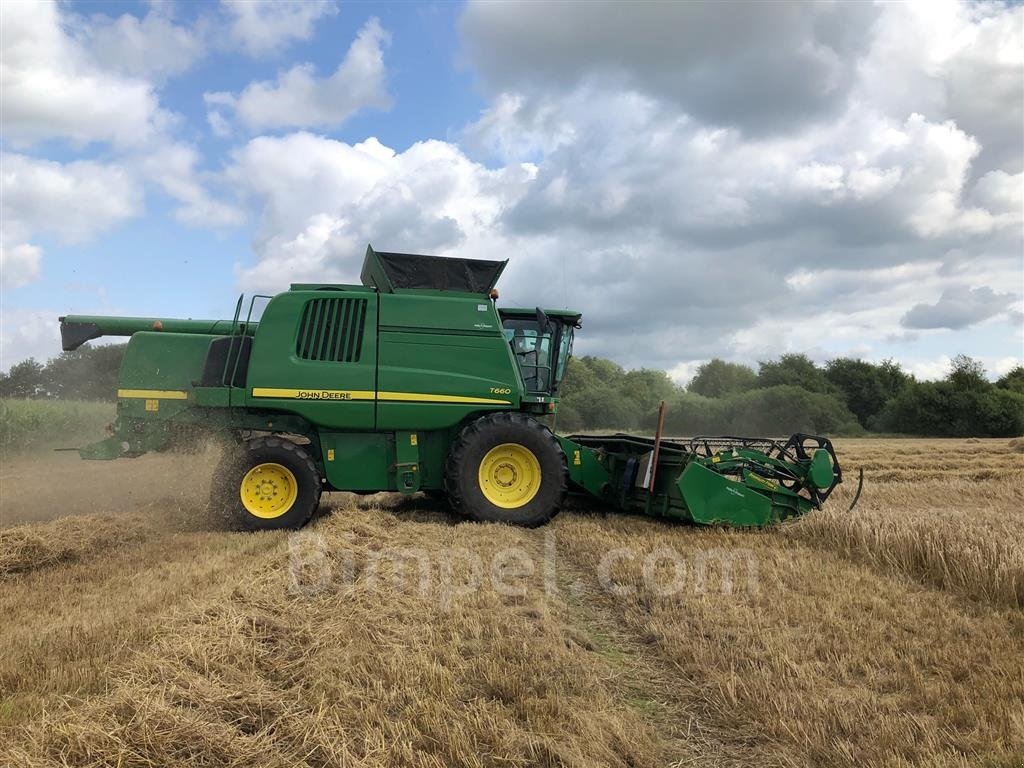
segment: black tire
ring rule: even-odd
[[[300,528],[307,523],[317,509],[322,491],[322,481],[319,471],[304,447],[287,440],[275,437],[262,437],[250,441],[240,447],[227,449],[214,477],[210,500],[211,509],[225,518],[232,527],[238,530],[251,531]],[[263,464],[278,464],[290,471],[295,481],[295,498],[289,507],[271,517],[260,516],[250,511],[243,502],[240,494],[242,482],[249,472]]]
[[[476,521],[495,521],[530,527],[543,525],[558,512],[567,489],[568,475],[565,455],[559,442],[548,428],[525,414],[514,412],[497,412],[480,418],[465,427],[449,450],[445,466],[445,491],[454,510]],[[540,482],[535,494],[520,506],[510,508],[497,505],[487,498],[479,477],[481,464],[490,451],[504,444],[514,444],[529,451],[539,464]]]

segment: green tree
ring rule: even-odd
[[[759,363],[758,387],[789,386],[799,387],[808,391],[823,393],[834,391],[824,373],[809,357],[801,353],[788,353],[782,355],[777,361],[763,361]]]
[[[862,360],[847,358],[838,358],[827,362],[825,369],[825,376],[828,381],[842,396],[847,406],[855,415],[862,426],[867,427],[871,419],[880,413],[886,403],[906,387],[911,378],[894,361],[887,360],[880,364],[873,364]]]
[[[12,366],[7,374],[0,372],[0,397],[21,398],[32,398],[47,395],[45,370],[44,366],[33,358],[29,358]]]
[[[997,388],[1005,389],[1010,391],[1024,394],[1024,366],[1017,366],[996,381]]]
[[[987,378],[985,368],[981,362],[963,354],[958,354],[952,359],[950,371],[945,380],[960,390],[987,390],[992,386]]]
[[[52,396],[64,399],[91,400],[115,400],[120,367],[126,344],[92,346],[87,344],[73,351],[66,351],[49,361],[45,369],[46,388]]]
[[[752,368],[742,364],[729,362],[715,358],[698,366],[696,374],[687,387],[690,392],[707,397],[721,397],[731,394],[745,391],[755,388],[758,383],[757,375]]]
[[[665,371],[656,369],[639,369],[626,372],[622,384],[623,396],[637,400],[643,410],[657,407],[660,401],[669,399],[676,392],[676,387]]]

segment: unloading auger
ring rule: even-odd
[[[60,319],[65,351],[104,335],[129,336],[119,378],[117,417],[108,438],[78,451],[86,459],[128,458],[213,436],[227,445],[211,491],[211,506],[247,530],[300,527],[310,519],[324,491],[427,493],[446,497],[454,510],[472,519],[534,526],[546,522],[560,509],[567,493],[582,494],[616,509],[710,525],[762,526],[819,508],[843,478],[831,441],[821,436],[794,434],[789,439],[705,437],[684,441],[663,438],[664,405],[654,439],[629,436],[557,436],[541,420],[557,413],[558,393],[581,317],[577,311],[497,307],[495,285],[507,262],[377,252],[368,247],[359,285],[306,283],[274,296],[254,297],[243,320],[241,297],[232,320],[68,316]],[[257,321],[254,308],[257,297],[268,300]]]

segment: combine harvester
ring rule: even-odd
[[[829,439],[797,433],[786,440],[704,436],[684,442],[662,439],[663,407],[657,437],[556,435],[539,420],[557,412],[558,392],[582,315],[566,310],[498,308],[495,285],[507,262],[377,252],[368,247],[360,285],[296,284],[278,296],[253,296],[244,320],[240,297],[232,321],[76,316],[61,317],[62,347],[68,351],[102,335],[130,336],[120,372],[117,418],[107,439],[78,450],[84,459],[113,459],[166,450],[209,433],[229,441],[211,493],[211,505],[248,530],[300,527],[312,517],[323,491],[427,493],[445,495],[455,510],[472,519],[537,526],[557,513],[568,491],[621,510],[703,524],[760,527],[819,508],[841,481],[841,470]],[[252,321],[255,299],[269,299],[258,322]]]

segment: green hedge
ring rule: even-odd
[[[1024,394],[992,386],[962,389],[949,381],[918,383],[889,402],[871,425],[873,429],[914,435],[948,437],[988,436],[993,437],[1014,437],[1024,434]]]

